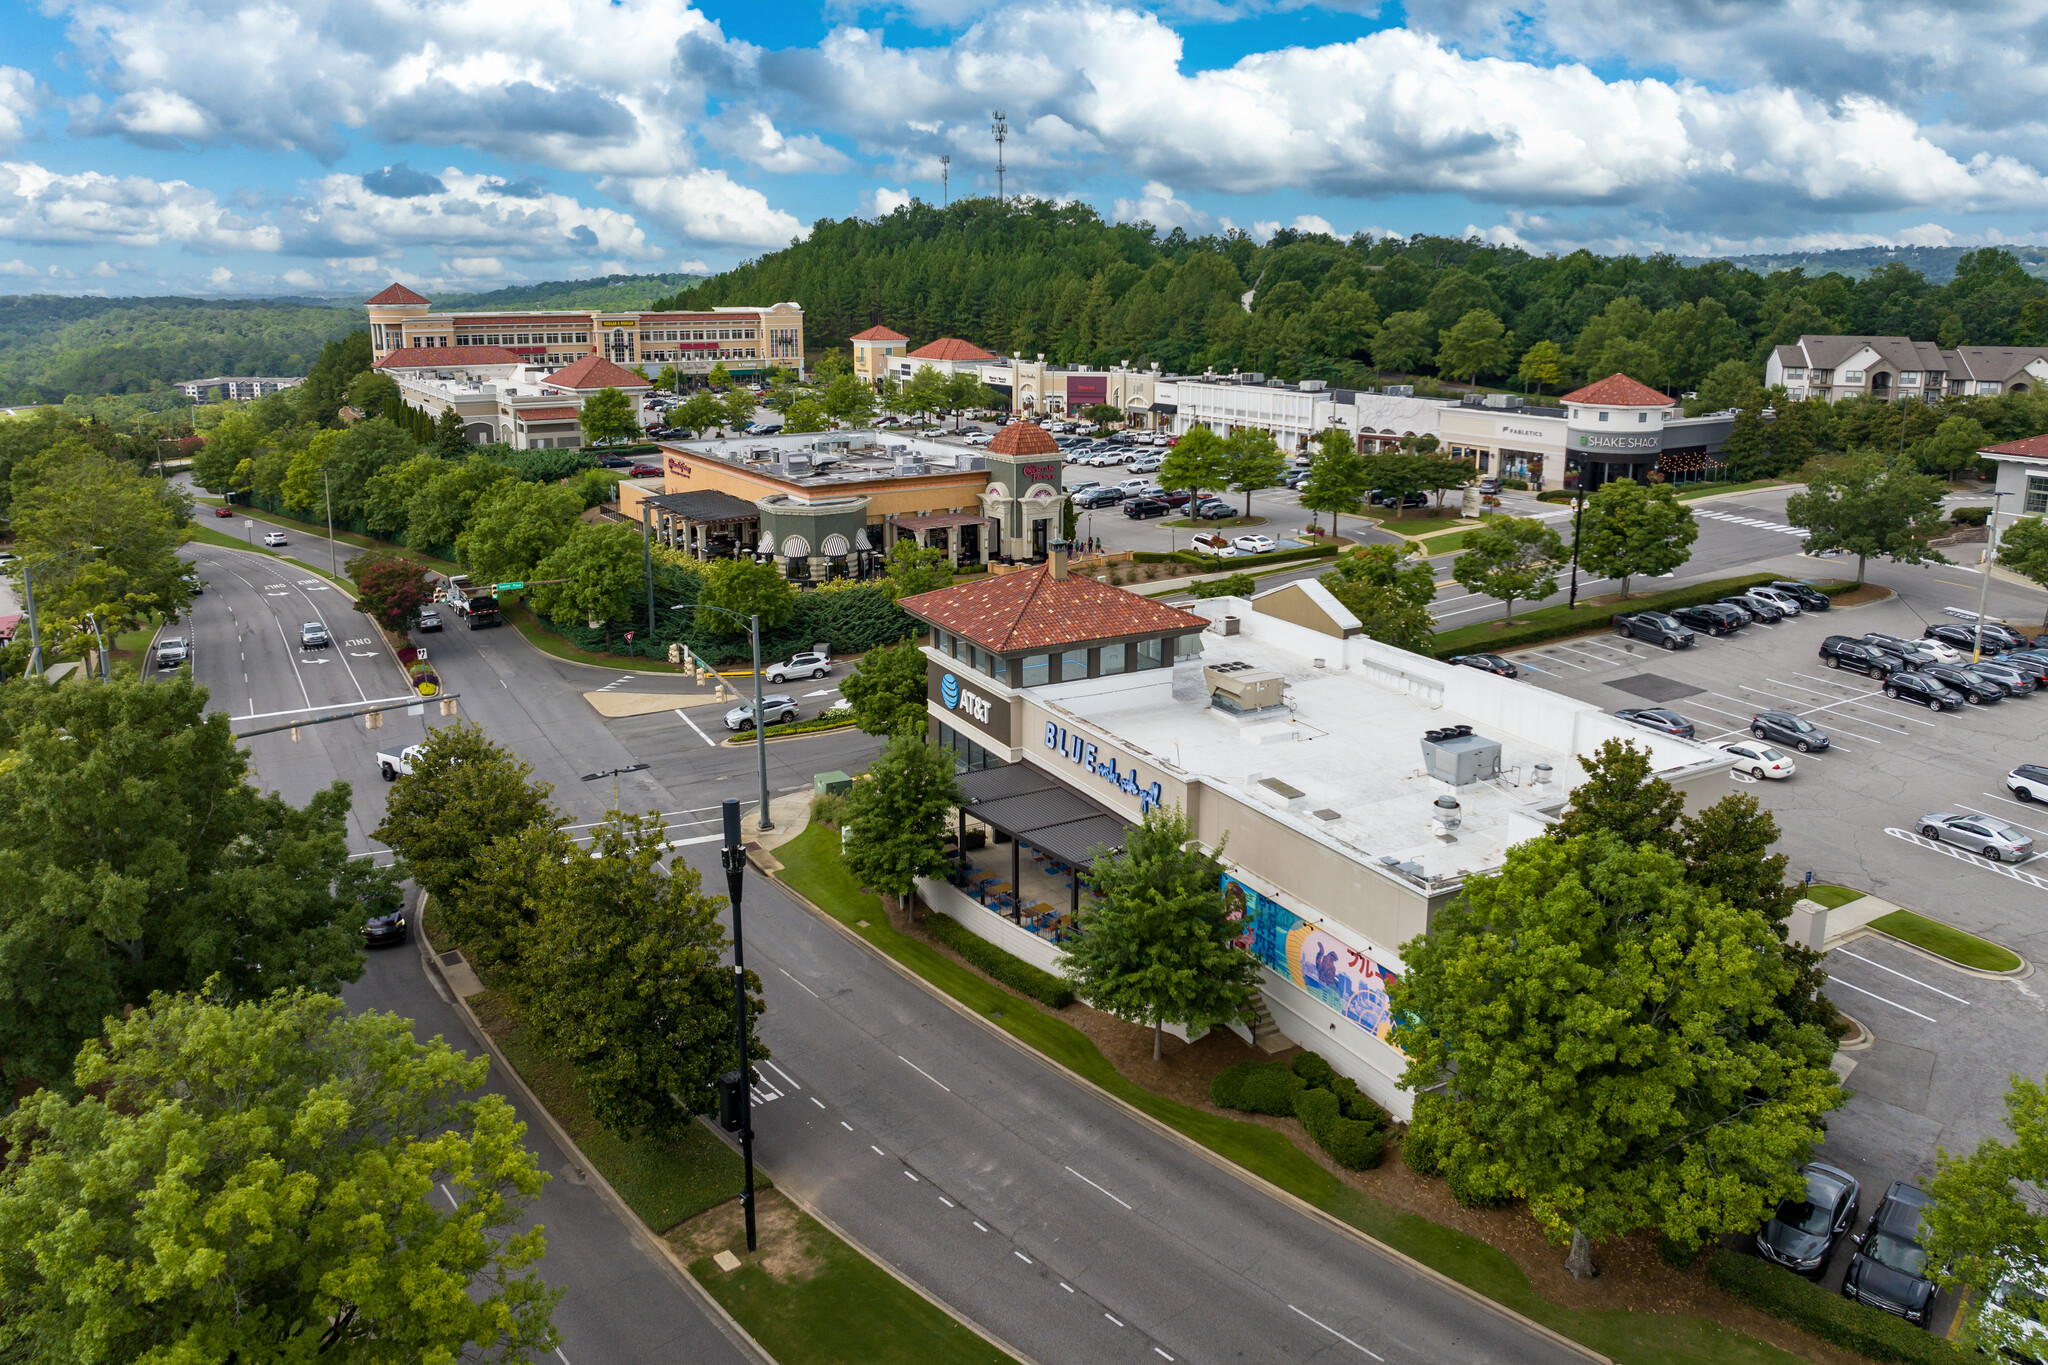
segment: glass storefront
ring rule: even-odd
[[[937,743],[939,748],[953,753],[956,774],[1003,766],[1003,760],[993,755],[989,750],[942,722],[937,722]]]

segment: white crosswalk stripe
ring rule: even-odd
[[[1808,533],[1804,528],[1708,509],[1695,508],[1697,516],[1779,533],[1805,537]]]

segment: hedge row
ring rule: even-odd
[[[1246,1062],[1221,1072],[1211,1083],[1211,1100],[1220,1107],[1300,1119],[1312,1139],[1334,1160],[1347,1169],[1360,1170],[1377,1166],[1382,1158],[1389,1119],[1385,1111],[1365,1096],[1352,1079],[1337,1075],[1326,1059],[1307,1051],[1296,1058],[1292,1069],[1276,1063]]]
[[[769,739],[817,731],[827,731],[847,728],[855,724],[850,710],[837,710],[808,720],[772,725],[766,728],[765,736]],[[756,739],[752,730],[745,730],[729,736],[725,742],[730,745],[752,744]]]
[[[1542,491],[1535,496],[1537,501],[1548,503],[1569,503],[1574,501],[1576,494],[1573,490],[1556,489]]]
[[[1782,1318],[1832,1344],[1879,1361],[1905,1362],[1909,1365],[1960,1365],[1980,1358],[1962,1347],[1893,1315],[1857,1303],[1779,1267],[1722,1247],[1714,1250],[1706,1270],[1711,1283],[1756,1308]]]
[[[1609,625],[1615,615],[1648,611],[1668,611],[1685,606],[1711,602],[1754,586],[1770,583],[1783,575],[1759,573],[1675,588],[1658,594],[1632,598],[1627,603],[1580,607],[1575,611],[1562,607],[1540,608],[1512,627],[1496,630],[1489,623],[1462,627],[1438,636],[1430,654],[1440,659],[1479,650],[1497,651],[1593,631]],[[1853,582],[1821,588],[1831,596],[1853,589]]]
[[[1065,981],[1030,964],[976,935],[943,913],[926,915],[924,923],[933,936],[994,979],[1052,1008],[1063,1008],[1074,1001],[1074,992]]]

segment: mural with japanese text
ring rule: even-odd
[[[1267,966],[1380,1041],[1391,1046],[1392,1021],[1387,988],[1398,974],[1369,955],[1344,943],[1225,872],[1222,881],[1226,912],[1242,922],[1243,930],[1235,944],[1250,951]]]

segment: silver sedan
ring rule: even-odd
[[[1944,812],[1923,815],[1917,823],[1918,832],[1925,838],[1948,843],[1983,855],[1995,861],[2021,862],[2035,852],[2032,838],[2014,827],[1992,817]]]

